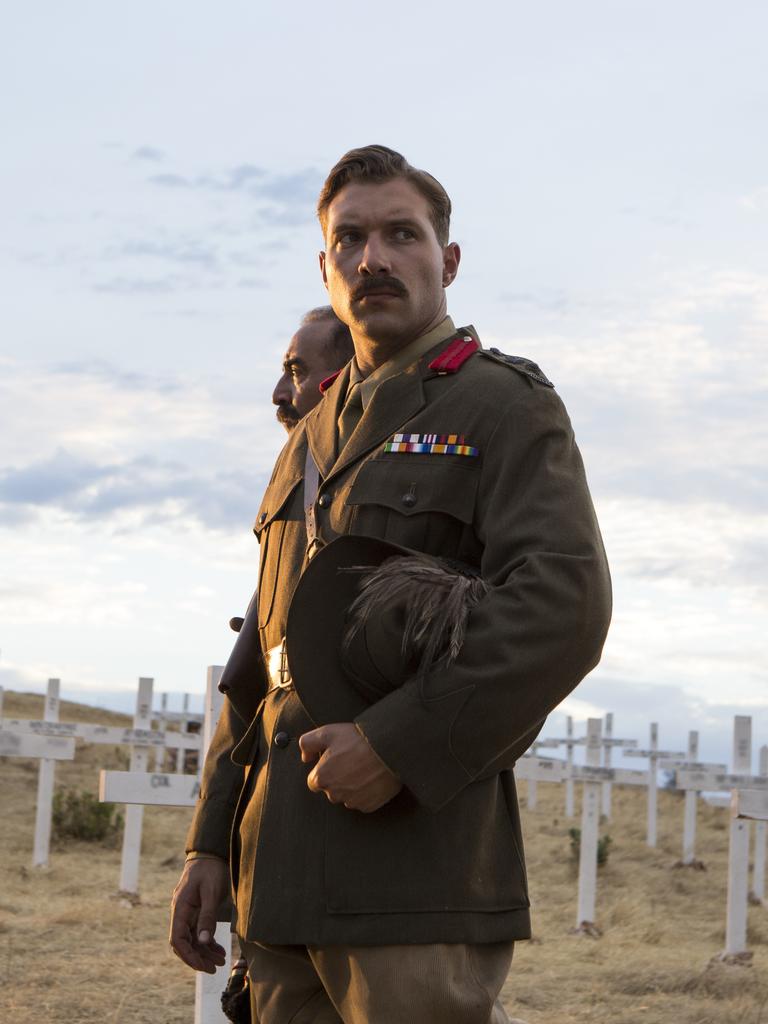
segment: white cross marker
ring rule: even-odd
[[[121,892],[138,895],[138,884],[141,838],[143,819],[143,805],[133,804],[126,807],[119,888]],[[134,729],[151,729],[153,679],[142,677],[139,681],[136,708],[133,723]],[[148,748],[133,745],[131,749],[130,764],[130,771],[136,773],[146,773],[148,758]]]
[[[610,819],[611,815],[611,783],[607,781],[602,784],[602,814],[606,819]],[[604,739],[611,740],[613,733],[613,713],[608,712],[605,716],[604,725]],[[607,768],[611,768],[611,744],[606,744],[603,748],[603,766]]]
[[[32,734],[20,734],[0,728],[0,756],[7,757],[16,757],[34,759],[69,760],[74,759],[74,740],[70,738],[51,736],[43,736]]]
[[[671,751],[659,751],[658,746],[658,723],[652,723],[650,727],[650,744],[648,750],[631,749],[625,751],[625,757],[634,757],[645,758],[649,760],[647,815],[647,845],[654,848],[657,843],[657,800],[658,778],[658,763],[660,759],[682,758],[686,756],[685,752]]]
[[[578,890],[577,929],[586,930],[595,927],[596,905],[597,859],[598,830],[601,786],[600,782],[584,782],[583,787]],[[600,719],[590,718],[587,724],[586,766],[599,767],[600,761],[602,723]]]
[[[51,759],[42,759],[39,766],[35,827],[32,863],[34,867],[47,867],[49,859],[54,787],[55,761]],[[49,679],[44,709],[44,721],[49,722],[58,722],[59,714],[60,679]]]
[[[573,718],[569,715],[566,722],[566,760],[569,768],[573,766],[574,748],[573,736],[574,738]],[[566,779],[565,798],[565,813],[567,818],[572,819],[575,813],[574,809],[575,805],[574,794],[575,786],[572,778]]]
[[[558,738],[549,737],[536,743],[533,747],[566,747],[566,760],[568,765],[573,765],[574,747],[587,744],[587,737],[575,738],[572,715],[566,718],[566,736]],[[637,740],[616,738],[611,735],[613,726],[613,713],[606,713],[606,733],[601,738],[601,746],[604,758],[603,763],[605,768],[611,769],[611,752],[613,747],[632,748],[637,747]],[[568,818],[574,817],[574,788],[575,776],[571,775],[566,779],[565,800],[565,813]],[[611,813],[611,782],[607,775],[602,790],[603,812],[609,818]]]
[[[768,815],[755,822],[752,894],[755,899],[765,903],[766,848],[766,833],[768,829]],[[768,746],[764,745],[759,749],[759,775],[768,777]]]
[[[75,752],[75,744],[72,738],[24,733],[5,728],[5,723],[0,720],[0,756],[20,757],[39,759],[36,817],[32,864],[37,867],[47,867],[50,845],[55,760],[73,760]],[[58,717],[59,679],[49,679],[44,713],[47,718],[55,721]],[[0,707],[2,698],[0,689]]]
[[[675,771],[675,788],[679,789],[678,780],[680,772],[707,772],[726,773],[727,765],[698,761],[698,732],[693,730],[689,732],[687,757],[683,759],[670,759],[662,758],[659,762],[659,766],[662,770]],[[700,868],[704,866],[695,856],[696,817],[699,794],[699,790],[686,785],[685,790],[683,842],[683,855],[680,864],[684,866],[694,866]],[[687,780],[689,776],[681,776]]]
[[[104,771],[100,773],[99,797],[101,801],[130,802],[127,810],[143,810],[143,803],[160,804],[166,806],[194,806],[199,788],[199,777],[195,776],[164,773],[147,773],[133,769],[133,761],[130,772]],[[229,1024],[220,1006],[220,997],[228,979],[231,961],[231,939],[229,922],[218,922],[215,936],[226,952],[226,963],[212,975],[196,972],[195,981],[195,1007],[194,1024]],[[207,680],[200,770],[225,697],[218,692],[218,684],[223,668],[211,665],[207,671]],[[139,871],[136,864],[136,878]]]
[[[738,817],[738,810],[735,805],[731,814],[727,896],[726,942],[724,953],[726,957],[746,952],[748,895],[749,825],[749,819]],[[734,773],[748,775],[751,770],[751,718],[747,716],[734,716],[734,742],[733,765]],[[733,804],[737,805],[738,793],[733,793]]]

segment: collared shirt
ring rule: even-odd
[[[423,355],[441,341],[450,337],[456,330],[451,316],[447,316],[436,327],[408,344],[391,358],[371,372],[367,377],[363,377],[356,360],[352,360],[348,389],[348,393],[354,385],[359,383],[363,412],[366,409],[375,391],[382,382],[400,373],[417,361]]]

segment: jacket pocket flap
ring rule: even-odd
[[[459,465],[451,456],[432,456],[405,455],[389,458],[371,459],[362,466],[351,488],[345,504],[352,505],[374,504],[384,506],[407,516],[425,512],[443,512],[467,524],[472,523],[479,477],[479,467]]]
[[[286,503],[298,485],[302,481],[302,477],[284,478],[279,476],[269,484],[263,498],[254,523],[253,529],[257,536],[264,530],[283,509]]]

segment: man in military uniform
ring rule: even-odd
[[[320,384],[351,359],[355,353],[349,328],[339,320],[330,305],[309,310],[302,318],[300,326],[291,339],[283,359],[282,373],[273,391],[272,400],[277,407],[276,415],[279,422],[290,432],[299,420],[315,406],[321,397]]]
[[[255,1020],[339,1024],[483,1024],[508,1020],[497,997],[510,965],[514,940],[530,937],[529,904],[512,767],[551,711],[598,662],[610,615],[610,586],[604,551],[570,422],[549,380],[529,361],[482,349],[473,327],[457,329],[447,315],[445,291],[459,271],[460,248],[449,240],[450,199],[437,181],[385,147],[373,146],[347,153],[329,173],[317,206],[326,245],[319,263],[334,311],[352,332],[356,356],[328,388],[324,400],[294,429],[277,463],[255,521],[261,548],[259,587],[220,683],[229,697],[208,755],[182,877],[175,892],[171,942],[179,957],[198,970],[212,971],[223,955],[212,939],[215,907],[228,885],[227,856],[231,856],[238,926],[249,960]],[[343,534],[384,539],[418,552],[449,558],[476,570],[490,589],[471,612],[460,654],[453,663],[404,682],[350,721],[318,723],[310,718],[292,684],[284,637],[293,592],[313,553]]]

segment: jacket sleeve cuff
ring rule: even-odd
[[[198,860],[208,859],[218,861],[224,861],[224,859],[217,854],[194,850],[192,850],[186,853],[186,862]]]
[[[433,812],[438,811],[473,780],[451,749],[450,738],[452,725],[474,688],[470,686],[434,698],[424,699],[419,692],[418,684],[412,680],[367,709],[355,720],[355,724],[378,756],[422,805]]]
[[[230,836],[235,810],[230,803],[211,798],[200,798],[196,806],[193,819],[188,832],[185,847],[186,851],[212,855],[229,862]]]

